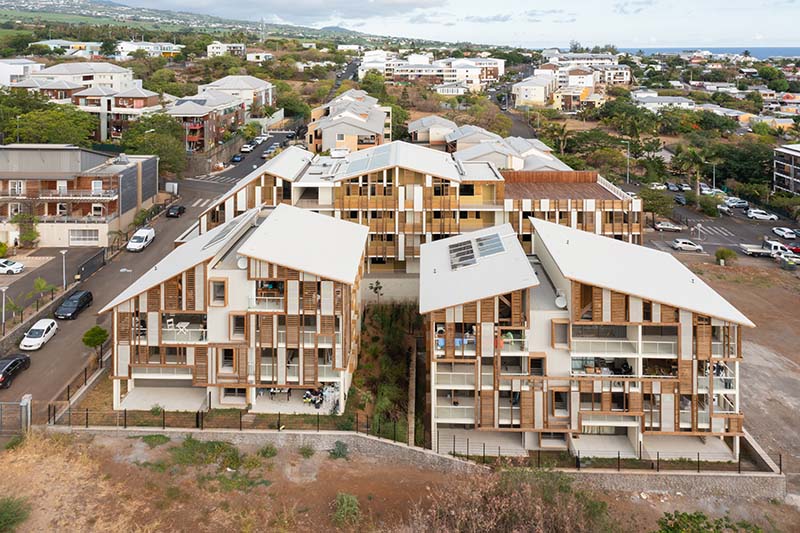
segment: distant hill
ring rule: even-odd
[[[128,23],[162,29],[176,26],[191,27],[199,30],[220,31],[246,31],[259,32],[263,30],[267,35],[316,39],[326,39],[335,38],[349,40],[377,37],[335,26],[319,29],[283,24],[263,23],[256,21],[244,21],[217,17],[204,14],[132,7],[112,0],[0,0],[0,20],[5,17],[14,18],[25,21],[38,19],[44,21],[105,24],[109,23],[122,24]]]

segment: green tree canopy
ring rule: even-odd
[[[184,143],[184,130],[173,118],[165,114],[158,113],[145,116],[135,122],[131,126],[123,135],[122,144],[126,152],[133,154],[159,155],[159,165],[162,170],[178,175],[186,168],[187,158]]]
[[[84,345],[97,351],[97,356],[101,355],[100,351],[103,345],[109,339],[109,332],[100,326],[95,325],[84,333],[82,340]]]
[[[81,146],[91,146],[91,137],[97,126],[97,121],[94,116],[70,106],[57,105],[42,109],[34,110],[21,115],[19,119],[19,141],[25,143],[70,144]],[[17,138],[17,126],[16,121],[9,121],[4,128],[5,138]]]

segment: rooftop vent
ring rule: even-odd
[[[120,153],[114,160],[115,164],[126,165],[130,163],[129,159],[125,153]]]

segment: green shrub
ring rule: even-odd
[[[721,200],[715,196],[702,196],[699,201],[699,207],[701,211],[708,216],[715,217],[719,216],[719,211],[717,207],[721,202]]]
[[[659,529],[655,533],[759,533],[763,531],[761,528],[747,521],[742,521],[734,522],[727,516],[715,519],[711,519],[701,512],[688,513],[677,511],[674,513],[667,512],[663,517],[658,520]]]
[[[154,404],[150,409],[149,411],[151,415],[156,416],[161,415],[164,410],[163,407],[157,404]]]
[[[0,258],[6,257],[6,256],[8,249],[8,244],[4,242],[0,242]]]
[[[25,437],[23,434],[14,435],[6,444],[5,447],[6,450],[12,450],[17,448],[24,443]]]
[[[142,437],[142,441],[146,443],[151,449],[164,444],[170,442],[170,438],[164,435],[160,434],[154,434],[152,435],[147,435]]]
[[[334,510],[333,523],[339,527],[355,526],[358,522],[360,518],[360,509],[357,497],[353,495],[344,493],[338,493],[334,502]]]
[[[184,465],[193,465],[216,464],[222,469],[226,468],[237,469],[242,465],[242,457],[237,448],[227,442],[215,441],[199,441],[191,437],[187,437],[180,446],[169,449],[173,459],[174,463]]]
[[[730,249],[723,247],[721,247],[716,250],[715,255],[717,261],[725,261],[726,264],[731,263],[736,260],[737,256],[736,252]]]
[[[258,455],[264,458],[271,458],[276,456],[278,452],[276,447],[272,444],[267,444],[258,451]]]
[[[13,532],[29,517],[31,509],[30,505],[25,499],[9,496],[4,497],[0,497],[0,533]]]
[[[349,414],[341,417],[337,419],[336,424],[336,429],[340,431],[352,431],[355,426],[355,420],[353,414]]]
[[[329,453],[330,457],[334,459],[347,459],[349,454],[348,447],[344,442],[336,440],[334,447]]]
[[[315,452],[313,448],[309,445],[303,445],[298,450],[300,454],[303,458],[307,459],[311,458],[314,454]]]

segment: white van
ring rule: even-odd
[[[133,252],[137,252],[141,251],[152,243],[155,238],[155,229],[148,227],[144,227],[136,231],[128,243],[126,247],[127,250]]]

